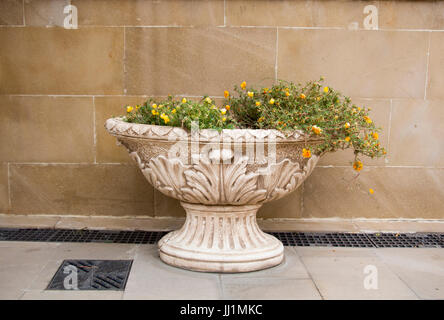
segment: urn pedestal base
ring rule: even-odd
[[[167,234],[159,242],[160,258],[166,263],[174,266],[196,271],[213,272],[245,272],[264,269],[275,266],[281,263],[283,259],[283,244],[276,238],[261,231],[256,222],[256,214],[261,205],[222,206],[218,205],[204,205],[181,202],[186,211],[186,220],[181,229]]]

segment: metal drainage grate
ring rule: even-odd
[[[428,247],[433,248],[440,247],[444,247],[444,239],[443,234],[426,233],[409,233],[405,234],[393,233],[373,233],[367,235],[371,241],[375,244],[375,246],[380,248],[387,247],[416,247],[423,248]]]
[[[49,284],[46,290],[111,290],[124,291],[132,264],[132,260],[64,260]]]
[[[102,230],[81,230],[59,229],[0,229],[0,241],[28,241],[51,242],[92,242],[146,244],[154,244],[168,232],[146,231],[124,231]]]
[[[284,246],[316,246],[339,247],[375,247],[379,248],[388,247],[439,247],[444,248],[444,233],[404,233],[400,234],[390,233],[352,233],[330,232],[268,232],[283,242]],[[80,230],[58,229],[5,229],[0,229],[0,241],[30,241],[53,242],[79,242],[86,243],[91,242],[145,244],[155,244],[168,232],[162,231],[123,231],[101,230]]]
[[[271,234],[281,240],[285,246],[319,246],[342,247],[375,247],[368,237],[364,234],[360,233],[317,233],[294,232],[272,232]]]

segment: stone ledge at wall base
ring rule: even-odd
[[[171,232],[159,241],[160,259],[171,265],[196,271],[219,272],[244,272],[264,269],[280,264],[283,260],[283,245],[278,239],[261,231],[256,220],[256,213],[263,203],[278,199],[297,189],[311,173],[320,157],[314,154],[309,159],[302,157],[302,148],[320,143],[320,141],[307,137],[301,131],[281,132],[276,130],[226,129],[221,131],[209,130],[200,130],[192,134],[182,128],[128,123],[117,117],[106,120],[105,128],[129,151],[131,158],[135,160],[147,180],[157,189],[164,194],[179,200],[186,211],[186,220],[181,229]],[[267,149],[268,157],[258,157],[258,151]]]

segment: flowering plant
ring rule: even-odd
[[[353,167],[356,171],[360,171],[363,165],[358,156],[364,155],[374,158],[383,156],[387,152],[380,146],[379,135],[380,128],[376,127],[369,115],[370,108],[359,107],[352,103],[350,98],[344,96],[339,92],[321,84],[323,77],[318,81],[311,81],[304,85],[281,81],[269,88],[262,88],[258,89],[247,87],[246,82],[234,87],[235,96],[227,91],[223,92],[225,99],[222,107],[217,107],[211,98],[205,97],[197,103],[184,98],[177,100],[170,96],[164,101],[155,101],[151,98],[141,106],[127,106],[127,114],[124,120],[128,122],[161,125],[178,126],[190,129],[192,121],[199,121],[199,129],[222,129],[245,128],[256,129],[301,130],[309,136],[315,136],[323,141],[315,146],[306,145],[303,149],[302,156],[310,159],[312,152],[319,154],[353,147],[355,156]]]

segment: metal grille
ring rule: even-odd
[[[390,247],[409,247],[413,248],[436,247],[440,247],[444,248],[444,233],[352,233],[330,232],[268,232],[283,242],[284,246],[316,246],[339,247],[375,247],[379,248]],[[127,231],[93,230],[46,229],[0,229],[0,241],[30,241],[53,242],[81,242],[86,243],[91,242],[114,243],[149,244],[155,244],[168,232],[162,231]]]
[[[419,247],[417,248],[429,247],[433,248],[440,247],[444,247],[444,239],[443,234],[426,233],[406,233],[402,234],[398,233],[373,233],[367,235],[375,245],[375,246],[380,248],[387,247]]]
[[[64,260],[49,284],[46,290],[124,290],[132,265],[132,260]]]
[[[359,233],[322,233],[318,232],[314,233],[296,232],[273,232],[270,233],[283,242],[284,246],[320,246],[343,247],[374,247],[373,243],[367,238],[365,234]]]
[[[28,241],[51,242],[85,242],[120,243],[147,244],[154,244],[168,232],[148,231],[124,231],[102,230],[80,230],[58,229],[0,229],[0,241]]]
[[[444,248],[444,234],[438,233],[351,233],[339,233],[335,232],[327,233],[318,232],[314,233],[296,232],[274,232],[270,233],[281,240],[285,246],[316,246],[339,247],[374,247],[379,248],[390,247],[429,248]]]

